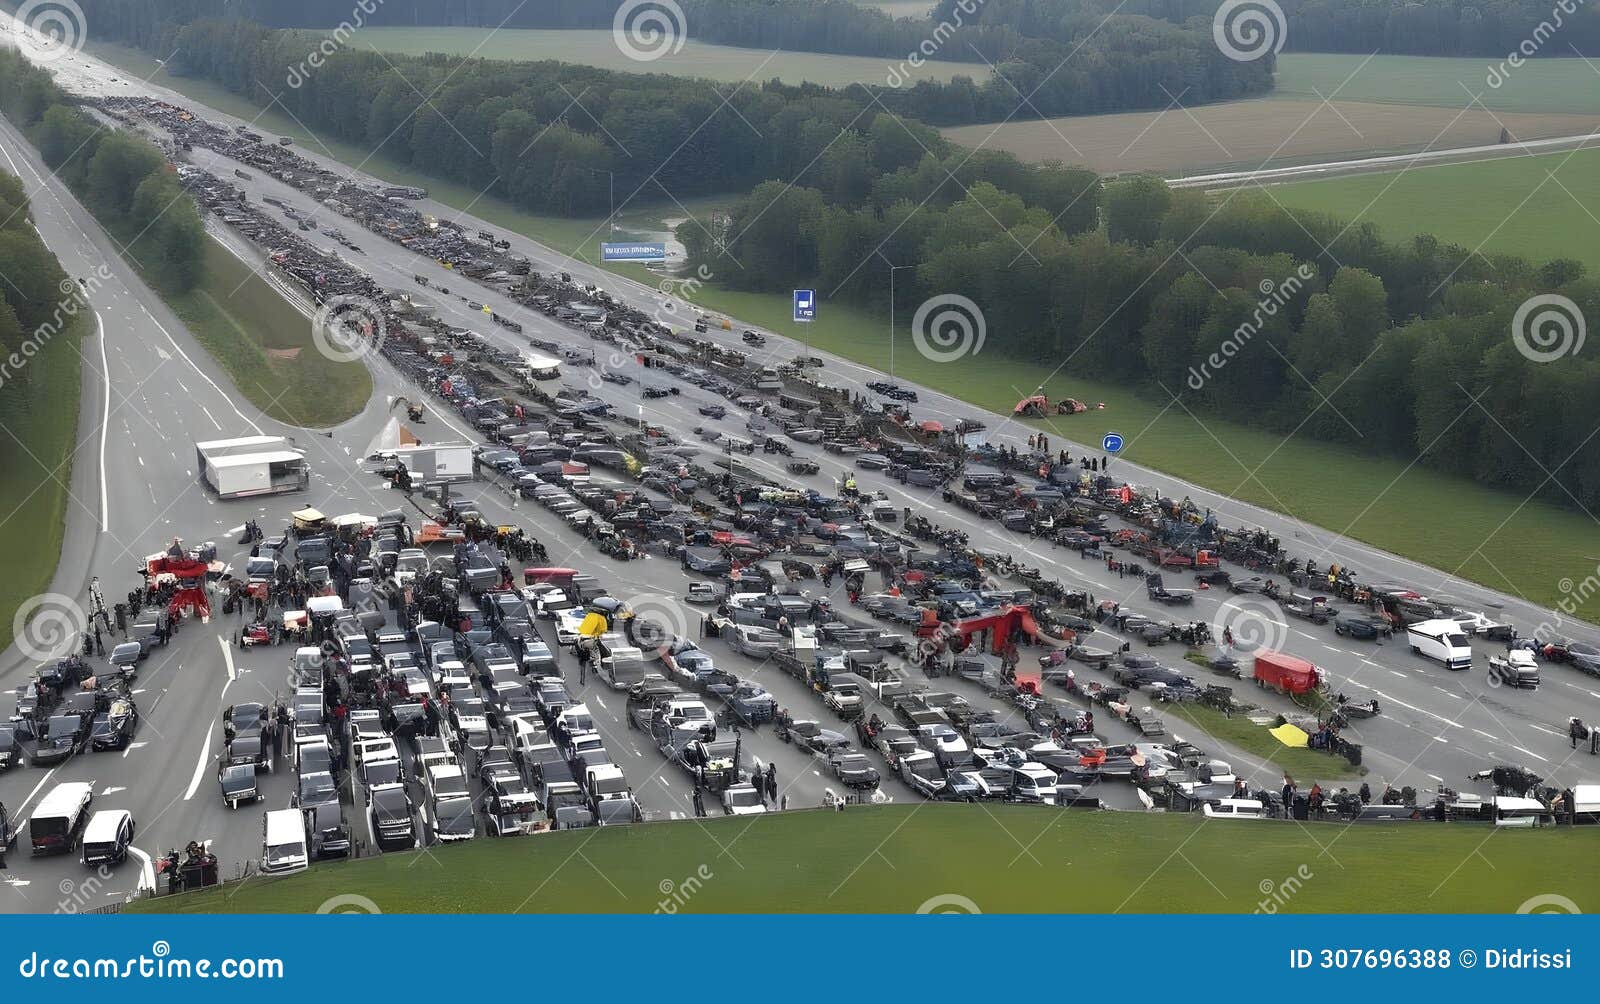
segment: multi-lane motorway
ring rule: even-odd
[[[311,503],[328,512],[381,512],[395,503],[377,479],[355,473],[354,462],[387,419],[392,397],[416,392],[380,359],[373,359],[375,394],[362,414],[325,435],[282,426],[254,410],[178,321],[125,265],[101,231],[10,125],[0,124],[4,166],[24,179],[39,231],[71,275],[100,277],[93,294],[99,335],[83,345],[86,385],[67,542],[53,591],[82,600],[91,576],[100,577],[109,601],[134,585],[137,561],[177,537],[216,541],[226,560],[241,554],[229,531],[251,517],[274,529],[294,506]],[[152,882],[150,857],[194,839],[210,840],[228,872],[259,853],[261,812],[223,807],[213,781],[219,710],[237,700],[265,700],[284,691],[286,649],[239,650],[228,643],[224,624],[187,626],[142,669],[135,688],[145,721],[132,749],[79,757],[52,771],[25,767],[0,777],[0,799],[18,821],[56,781],[93,780],[100,804],[132,808],[139,826],[136,858],[109,875],[93,877],[73,860],[9,858],[0,907],[19,912],[93,908]],[[1559,665],[1545,667],[1545,686],[1533,693],[1489,688],[1481,670],[1453,675],[1404,651],[1403,644],[1355,644],[1309,624],[1287,627],[1287,649],[1318,662],[1353,699],[1379,698],[1385,714],[1359,725],[1370,778],[1429,788],[1440,778],[1460,788],[1465,773],[1500,762],[1521,763],[1563,784],[1600,778],[1600,768],[1586,754],[1570,760],[1564,721],[1600,709],[1600,683]],[[1496,613],[1525,630],[1557,621],[1549,611],[1159,474],[1118,462],[1117,474],[1212,508],[1226,524],[1258,524],[1279,535],[1289,550],[1358,568],[1365,579],[1396,581]],[[309,451],[315,477],[309,494],[264,502],[218,502],[196,483],[191,442],[260,432],[292,434]],[[1149,611],[1140,583],[1105,573],[1105,568],[942,506],[937,495],[864,475],[861,484],[969,534],[975,548],[1013,551],[1023,563],[1044,565],[1069,585]],[[547,543],[553,559],[593,568],[618,596],[682,593],[685,581],[675,564],[655,559],[613,565],[542,509],[480,484],[480,504],[491,514],[521,523]],[[623,723],[619,696],[592,686],[587,690],[612,754],[624,763],[649,818],[686,817],[690,807],[684,777]],[[663,294],[576,261],[441,204],[423,210],[504,235],[543,272],[566,270],[653,314]],[[340,221],[366,254],[348,256],[386,287],[415,291],[414,273],[466,293],[466,278]],[[828,784],[809,760],[763,733],[749,738],[749,753],[776,764],[792,805],[818,805]],[[236,121],[159,88],[113,79],[121,73],[80,55],[56,64],[63,85],[97,93],[151,93],[231,125]],[[689,439],[703,392],[644,402],[637,388],[595,382],[595,391],[627,414],[638,410]],[[794,681],[710,644],[717,659],[763,683],[785,705],[823,717],[821,706]],[[574,340],[575,331],[480,288],[470,294],[521,323],[535,337]],[[429,295],[443,319],[520,348],[524,344],[452,296]],[[253,202],[268,194],[328,223],[333,217],[297,191],[253,171],[245,186]],[[948,396],[921,389],[914,415],[949,422],[978,412]],[[828,380],[858,389],[881,374],[829,356]],[[0,684],[9,689],[27,677],[31,661],[14,649],[0,656]],[[422,432],[436,440],[473,438],[432,408]],[[289,804],[289,771],[261,779],[268,809]],[[797,447],[823,466],[813,485],[824,488],[848,463],[810,447]],[[246,261],[260,262],[261,251],[213,222],[223,244]],[[1201,593],[1190,618],[1220,622],[1223,595]],[[1214,743],[1209,745],[1271,787],[1274,771]],[[235,165],[211,151],[195,150],[193,162],[227,178]],[[997,441],[1019,443],[1029,432],[985,414]],[[766,350],[776,360],[794,356],[799,345],[771,335]],[[1107,802],[1132,809],[1131,792],[1108,789]],[[915,797],[895,783],[883,790],[898,801]],[[348,166],[302,151],[330,168],[350,175]],[[1572,635],[1592,641],[1595,631],[1570,624]],[[1107,738],[1133,737],[1110,724]],[[1176,732],[1207,745],[1191,728]]]

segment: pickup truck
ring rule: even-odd
[[[620,767],[607,764],[587,767],[583,776],[583,788],[598,824],[602,826],[642,821],[642,811]]]
[[[844,721],[851,721],[861,718],[865,708],[865,698],[857,684],[845,682],[835,684],[822,693],[823,701],[826,706]]]
[[[944,801],[973,801],[984,795],[983,789],[975,781],[958,771],[947,774],[934,754],[920,749],[901,758],[898,773],[902,780],[914,791],[930,799]]]

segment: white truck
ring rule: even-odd
[[[636,822],[642,820],[642,811],[621,768],[611,764],[586,766],[583,777],[583,788],[598,824],[602,826]]]
[[[310,472],[303,451],[295,448],[291,440],[281,436],[256,436],[227,440],[196,442],[196,460],[200,478],[224,500],[305,490],[309,486]]]
[[[1471,669],[1473,661],[1473,652],[1467,635],[1459,623],[1452,619],[1440,618],[1417,622],[1406,627],[1408,644],[1414,653],[1441,663],[1448,669],[1455,671]]]
[[[431,483],[469,481],[474,478],[472,445],[467,443],[449,443],[398,447],[386,452],[391,454],[405,466],[414,482],[426,482]]]

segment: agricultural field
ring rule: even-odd
[[[1600,65],[1580,58],[1539,58],[1499,75],[1499,87],[1488,82],[1495,69],[1492,60],[1405,56],[1374,56],[1301,53],[1279,55],[1273,99],[1319,101],[1322,95],[1344,101],[1464,108],[1473,100],[1494,112],[1569,113],[1600,117]]]
[[[942,134],[962,146],[1007,150],[1026,160],[1083,164],[1102,173],[1151,172],[1170,177],[1215,170],[1276,167],[1321,161],[1498,143],[1503,127],[1522,140],[1588,133],[1600,122],[1598,117],[1563,113],[1492,113],[1479,108],[1464,110],[1465,98],[1455,108],[1338,100],[1324,106],[1314,95],[1311,100],[1257,99],[1157,112],[1139,112],[962,126],[944,129]]]
[[[1321,210],[1347,219],[1373,222],[1389,237],[1403,238],[1424,232],[1481,252],[1521,255],[1537,262],[1558,257],[1575,258],[1600,270],[1600,150],[1590,149],[1530,157],[1512,157],[1483,162],[1419,168],[1408,171],[1270,186],[1270,195],[1285,206]]]
[[[1510,913],[1553,876],[1582,874],[1590,858],[1590,835],[1574,829],[1496,831],[1473,825],[1404,824],[1356,826],[1211,823],[1189,814],[1094,813],[1007,805],[1002,826],[984,805],[925,804],[701,820],[700,825],[648,824],[562,832],[508,840],[485,839],[427,852],[388,854],[341,864],[319,864],[313,871],[192,894],[136,900],[129,912],[240,913],[314,912],[330,896],[357,893],[387,913],[720,912],[912,913],[933,911],[941,903],[987,912],[1249,913],[1258,910],[1264,882],[1327,871],[1330,877],[1277,904],[1276,912]],[[1461,868],[1475,854],[1490,867]],[[661,899],[676,886],[679,892],[663,908]],[[1351,879],[1382,874],[1381,883]],[[1325,850],[1337,839],[1336,860]]]
[[[418,55],[430,52],[518,61],[558,60],[621,71],[701,77],[728,82],[779,80],[792,84],[807,82],[839,87],[857,82],[884,83],[891,61],[879,58],[804,52],[779,52],[687,41],[681,50],[644,63],[623,53],[610,30],[570,30],[449,28],[368,28],[353,35],[350,46],[381,52]],[[948,80],[960,74],[983,80],[990,70],[983,62],[961,63],[940,60],[897,72],[914,80]]]

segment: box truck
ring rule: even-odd
[[[399,447],[389,452],[405,465],[414,482],[454,482],[471,480],[473,476],[473,445],[465,443],[453,443]]]
[[[1426,658],[1440,662],[1448,669],[1455,671],[1470,669],[1473,661],[1473,652],[1468,637],[1458,622],[1451,619],[1440,618],[1411,624],[1406,628],[1408,644],[1413,652]]]

